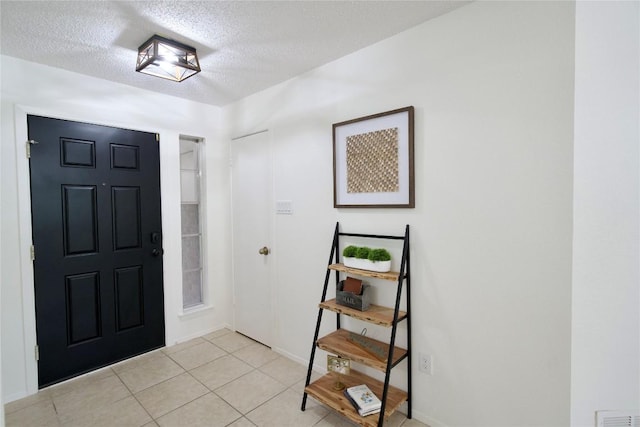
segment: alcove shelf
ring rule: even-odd
[[[411,341],[410,300],[409,225],[407,225],[403,236],[345,233],[339,231],[339,222],[335,228],[316,325],[301,408],[305,411],[307,398],[310,396],[354,422],[363,426],[382,427],[385,421],[406,401],[408,409],[407,417],[411,419]],[[335,390],[336,377],[331,372],[311,383],[311,375],[317,348],[385,373],[383,382],[361,372],[352,367],[349,374],[341,375],[341,381],[346,388],[359,385],[366,384],[381,401],[382,405],[380,413],[362,417],[344,395],[342,390]],[[402,240],[403,244],[400,271],[383,273],[351,268],[339,263],[340,236],[364,238]],[[396,300],[389,306],[371,304],[365,312],[336,303],[336,299],[326,299],[329,282],[333,272],[337,286],[341,276],[349,275],[397,282]],[[392,333],[389,341],[380,341],[340,327],[341,316],[348,316],[372,324],[390,328]],[[407,390],[402,390],[389,384],[391,372],[402,360],[407,360]],[[336,312],[336,330],[322,337],[318,338],[324,310]],[[398,323],[406,321],[407,349],[395,345]],[[400,305],[403,295],[402,288],[407,287],[404,296],[406,303],[406,311],[400,311]]]

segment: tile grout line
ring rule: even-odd
[[[186,373],[197,382],[203,386],[206,390],[210,390],[206,386],[199,381],[188,371],[176,362],[174,362],[184,370],[180,373],[172,377],[151,386],[139,391],[138,393],[169,381],[177,377]],[[141,402],[138,400],[137,396],[133,395],[146,412],[148,413],[152,420],[158,424],[157,420],[162,417],[167,415],[172,412],[202,397],[208,393],[199,396],[177,407],[170,411],[155,418],[151,415]]]
[[[234,379],[229,381],[223,385],[222,385],[211,391],[213,393],[221,399],[239,413],[240,413],[244,418],[246,414],[245,414],[229,402],[222,396],[218,394],[215,390],[219,390],[220,388],[224,387],[232,382],[244,377],[255,371],[256,369],[252,367],[252,370],[245,373]],[[206,388],[210,390],[206,385],[205,386]],[[229,355],[233,356],[232,354]]]
[[[252,412],[265,405],[270,402],[277,397],[288,390],[290,389],[286,388],[285,389],[273,396],[266,401],[260,404],[254,408],[247,412],[247,415]],[[246,418],[253,423],[248,417]]]
[[[224,400],[208,387],[194,376],[190,371],[186,369],[176,361],[169,355],[163,352],[163,354],[179,366],[184,371],[172,377],[153,385],[139,391],[138,393],[160,384],[164,383],[185,373],[195,380],[199,384],[203,386],[207,392],[175,408],[170,411],[155,418],[153,417],[138,399],[135,393],[131,393],[134,397],[147,413],[153,421],[157,424],[159,419],[203,397],[210,393],[211,393]],[[199,367],[230,354],[225,351],[227,350],[222,349],[226,354],[203,364],[191,369],[196,369]],[[228,405],[242,415],[238,419],[243,416],[241,412],[237,411],[237,409],[225,401]],[[236,418],[232,423],[238,420]],[[184,350],[191,348],[190,346]],[[208,340],[204,341],[208,343]]]
[[[129,392],[131,395],[145,412],[154,423],[156,421],[153,417],[139,400],[137,397],[127,385],[120,377],[117,372],[116,375],[119,380]],[[140,427],[146,425],[144,424],[148,424],[148,422],[146,423],[141,425]]]
[[[194,378],[199,383],[204,386],[206,390],[209,390],[207,392],[189,401],[184,403],[168,412],[161,415],[156,418],[151,417],[154,422],[159,425],[158,421],[159,419],[168,415],[174,412],[195,401],[205,396],[210,393],[214,393],[211,391],[205,386],[196,379]],[[189,374],[188,370],[186,373]]]
[[[165,379],[161,381],[150,385],[146,387],[135,392],[132,392],[132,394],[140,393],[149,389],[155,386],[162,384],[179,376],[187,372],[187,371],[180,367],[183,371],[178,373],[175,375],[171,377]],[[118,377],[121,381],[123,380]]]
[[[240,411],[228,402],[221,397],[191,374],[190,371],[185,370],[185,373],[189,374],[194,380],[204,387],[207,391],[206,393],[195,398],[190,401],[185,403],[162,415],[157,418],[153,418],[150,414],[152,420],[158,424],[158,419],[163,417],[195,401],[205,396],[210,393],[214,395],[219,398],[226,403],[238,413],[241,415],[234,420],[228,425],[232,424],[244,416]]]
[[[65,421],[62,420],[55,403],[52,397],[52,403],[56,412],[56,417],[60,426],[64,425],[72,422],[77,419],[84,417],[91,416],[93,412],[86,414],[81,414],[69,415],[69,419]],[[133,395],[129,389],[115,372],[113,370],[114,376],[129,393],[129,396],[125,396],[123,397],[107,403],[101,406],[101,408],[107,408],[129,397],[133,397]],[[106,377],[97,379],[90,381],[93,383],[109,379],[111,376]],[[61,397],[69,393],[65,393],[60,395]]]
[[[236,422],[240,419],[246,416],[240,412],[240,411],[228,402],[211,390],[205,385],[201,383],[208,391],[209,392],[195,399],[194,400],[194,401],[198,399],[207,395],[207,394],[211,394],[218,398],[224,402],[235,411],[241,415],[239,417],[230,422],[227,426],[232,424]],[[188,404],[189,403],[194,402],[192,401],[187,403],[186,403],[180,407],[180,408]],[[177,407],[174,411],[178,409]],[[173,412],[172,410],[170,413]]]
[[[181,364],[170,355],[165,355],[168,357],[175,363],[187,372],[196,369],[214,361],[231,354],[227,352],[227,351],[219,347],[212,343],[209,343],[224,352],[226,354],[204,362],[196,366],[189,368],[187,368]],[[173,353],[176,354],[189,349],[189,348],[185,349],[180,351],[181,352]]]

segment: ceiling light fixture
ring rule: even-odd
[[[138,48],[138,55],[136,67],[136,71],[174,81],[180,82],[200,72],[201,70],[195,48],[186,45],[157,35],[154,35]]]

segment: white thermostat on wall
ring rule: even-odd
[[[280,200],[276,201],[276,214],[287,215],[292,215],[293,213],[293,205],[291,200]]]

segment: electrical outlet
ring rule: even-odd
[[[432,375],[433,373],[433,363],[432,356],[421,353],[419,353],[419,371],[427,374],[428,375]]]

